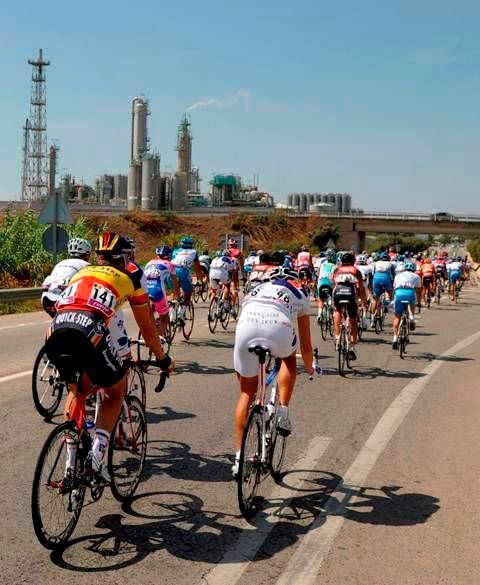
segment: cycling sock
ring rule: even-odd
[[[397,341],[398,336],[394,334],[393,337],[393,342]]]
[[[281,417],[287,419],[288,419],[288,406],[285,406],[279,405],[277,409],[277,417]]]
[[[240,458],[240,450],[236,452],[235,455],[235,460],[239,460]]]
[[[109,432],[103,429],[97,428],[96,430],[95,437],[92,448],[92,452],[99,461],[103,460],[104,453],[110,436]]]

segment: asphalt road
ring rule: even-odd
[[[341,379],[336,372],[332,342],[323,342],[315,326],[314,341],[319,348],[324,375],[310,383],[303,372],[299,376],[291,410],[294,430],[289,443],[284,478],[279,486],[269,480],[261,489],[267,501],[251,526],[239,517],[235,483],[230,478],[233,413],[238,393],[232,365],[233,330],[209,334],[204,307],[199,310],[191,342],[175,342],[174,351],[178,368],[164,393],[148,395],[149,444],[145,477],[132,504],[123,507],[106,491],[101,500],[85,507],[68,547],[61,553],[51,554],[39,545],[33,532],[30,508],[31,485],[35,461],[52,424],[45,423],[34,410],[30,390],[30,371],[49,320],[41,313],[0,317],[0,453],[0,583],[113,583],[245,584],[307,585],[311,583],[379,585],[478,584],[480,521],[479,487],[480,463],[478,458],[480,398],[478,391],[480,343],[480,292],[468,287],[455,307],[449,301],[422,314],[405,361],[390,346],[390,326],[385,334],[368,333],[358,352],[358,364],[348,379]]]

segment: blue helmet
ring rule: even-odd
[[[461,262],[462,261],[462,257],[461,256],[457,256],[456,259],[457,262]]]
[[[405,270],[408,271],[414,272],[416,271],[416,267],[415,263],[409,260],[406,260],[404,266]]]
[[[183,236],[180,241],[180,244],[182,248],[193,248],[194,244],[194,239],[190,236]]]
[[[379,259],[382,260],[387,261],[389,260],[389,256],[387,252],[385,251],[384,251],[379,254]]]
[[[158,256],[160,256],[170,258],[172,254],[172,249],[170,246],[166,245],[160,245],[156,247],[155,252]]]

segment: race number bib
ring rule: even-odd
[[[108,317],[113,314],[116,303],[116,298],[113,292],[100,283],[93,283],[89,298],[87,301],[87,305],[98,310]]]
[[[76,282],[66,288],[63,292],[58,302],[59,305],[66,304],[71,304],[74,302],[77,290],[79,285],[79,281],[76,281]]]

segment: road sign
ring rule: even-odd
[[[44,249],[55,256],[55,258],[57,253],[64,252],[67,248],[69,237],[67,232],[62,227],[51,226],[46,229],[42,236],[42,242]]]
[[[48,199],[38,218],[38,224],[53,224],[57,223],[64,224],[73,224],[74,221],[66,203],[60,193],[53,193]]]
[[[330,238],[326,245],[326,249],[327,248],[335,249],[335,244],[332,239],[333,238]]]
[[[234,239],[237,241],[237,245],[240,250],[245,251],[248,249],[249,237],[243,234],[226,234],[220,237],[220,248],[224,249],[229,247],[228,242],[229,239]]]

